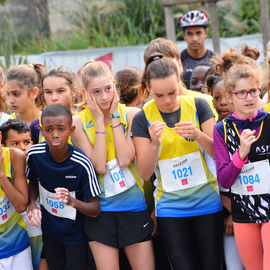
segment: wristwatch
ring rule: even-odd
[[[117,114],[112,114],[108,117],[113,118],[120,118],[121,116],[119,112],[115,113]]]

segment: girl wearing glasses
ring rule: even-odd
[[[257,110],[259,102],[260,88],[262,80],[262,71],[259,65],[252,59],[238,53],[233,48],[219,57],[215,57],[216,70],[224,72],[224,85],[228,101],[233,103],[235,109],[234,113],[216,125],[214,129],[214,148],[215,152],[218,182],[222,187],[231,189],[231,200],[232,216],[234,227],[235,238],[240,255],[246,270],[257,269],[269,269],[270,261],[270,244],[269,240],[270,234],[270,211],[269,207],[270,203],[270,183],[269,178],[270,170],[269,166],[270,150],[270,140],[269,136],[270,128],[270,115],[263,111]]]

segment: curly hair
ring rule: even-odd
[[[261,85],[263,77],[263,71],[261,66],[254,60],[258,58],[257,49],[244,45],[244,50],[242,50],[242,53],[239,53],[233,48],[226,52],[220,56],[216,56],[212,57],[211,61],[215,64],[214,67],[215,72],[222,75],[224,79],[224,86],[226,92],[230,92],[234,89],[237,82],[241,79],[246,78],[250,78],[250,77],[254,79],[258,85]]]

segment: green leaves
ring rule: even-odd
[[[218,18],[220,27],[221,37],[229,37],[250,34],[261,32],[260,9],[260,0],[242,0],[240,1],[236,1],[236,7],[230,5],[224,6],[218,6]],[[270,0],[269,1],[270,4]]]
[[[0,51],[0,55],[6,56],[6,60],[5,67],[10,65],[11,55],[18,54],[39,54],[48,51],[69,50],[123,46],[140,45],[144,45],[148,43],[153,39],[166,36],[165,29],[165,20],[163,7],[160,0],[81,0],[72,12],[65,15],[71,26],[72,31],[64,36],[52,38],[48,38],[43,35],[37,33],[37,30],[31,25],[23,25],[23,31],[19,35],[14,29],[14,18],[8,15],[0,17],[0,27],[1,31],[0,40],[1,44]],[[260,18],[260,9],[259,0],[241,0],[232,5],[230,1],[222,1],[218,2],[218,17],[221,37],[230,37],[259,32],[261,31]],[[182,33],[177,24],[181,15],[192,9],[201,9],[205,10],[204,6],[198,4],[180,5],[173,7],[175,16],[176,34],[177,40],[182,40]],[[0,4],[5,3],[5,0],[0,0]]]
[[[164,21],[163,8],[159,0],[146,1],[142,0],[126,0],[118,1],[106,0],[100,1],[84,0],[80,10],[78,10],[71,19],[78,29],[81,29],[82,33],[89,39],[89,43],[94,47],[109,47],[131,45],[147,44],[150,40],[159,36],[165,36]]]

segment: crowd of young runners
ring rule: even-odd
[[[180,54],[175,43],[163,38],[152,40],[148,45],[144,54],[145,67],[143,71],[133,67],[123,68],[114,75],[110,68],[103,62],[90,60],[82,66],[80,76],[76,76],[68,67],[56,66],[47,70],[42,64],[16,65],[0,76],[1,137],[0,159],[0,269],[44,270],[81,269],[115,270],[119,269],[152,270],[156,269],[209,270],[228,269],[265,270],[270,269],[270,187],[269,177],[270,141],[269,135],[270,129],[269,103],[263,101],[263,93],[267,92],[269,83],[268,65],[258,65],[259,51],[244,44],[241,53],[232,48],[220,55],[215,55],[204,47],[204,40],[207,36],[208,17],[203,11],[191,11],[181,17],[179,23],[189,47]]]

